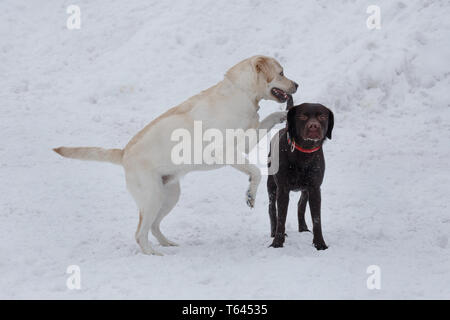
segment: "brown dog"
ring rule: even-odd
[[[298,204],[298,212],[299,232],[309,231],[304,218],[307,203],[309,202],[313,224],[313,244],[318,251],[327,249],[321,230],[321,194],[320,187],[323,180],[325,169],[325,164],[322,146],[326,138],[331,139],[334,122],[334,115],[329,109],[320,104],[305,103],[289,108],[289,100],[288,103],[287,128],[280,130],[278,138],[272,139],[271,148],[279,148],[279,167],[278,172],[268,176],[267,186],[269,197],[269,213],[271,225],[271,235],[274,239],[271,247],[282,247],[285,240],[285,225],[288,207],[290,191],[301,191],[301,197]],[[273,160],[269,152],[269,169]]]

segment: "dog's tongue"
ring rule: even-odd
[[[294,105],[293,103],[293,99],[292,95],[288,94],[286,95],[288,96],[287,101],[286,110],[287,110],[291,109]]]

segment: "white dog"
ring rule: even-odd
[[[162,246],[177,245],[165,237],[160,230],[160,222],[168,214],[178,201],[180,193],[179,178],[190,171],[215,169],[223,165],[191,164],[174,164],[171,158],[171,150],[175,143],[171,139],[171,135],[174,130],[183,128],[193,133],[194,121],[201,121],[204,129],[213,128],[223,131],[227,129],[264,129],[269,130],[275,125],[286,120],[286,112],[275,112],[260,122],[258,112],[260,100],[264,99],[285,102],[290,94],[296,93],[298,85],[284,76],[282,67],[275,59],[263,56],[254,56],[239,63],[229,70],[222,81],[210,88],[194,96],[177,106],[169,110],[151,122],[147,126],[131,139],[124,149],[109,149],[85,147],[74,148],[62,147],[53,150],[65,157],[85,160],[104,161],[122,165],[125,170],[127,188],[135,200],[139,209],[139,222],[135,236],[137,242],[145,254],[161,254],[153,249],[148,239],[149,229]],[[231,165],[250,176],[250,185],[246,195],[248,205],[253,208],[257,188],[262,177],[259,168],[249,163]]]

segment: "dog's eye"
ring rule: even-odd
[[[323,114],[322,114],[318,116],[318,119],[321,121],[325,121],[327,118],[327,116]]]
[[[305,115],[303,114],[299,116],[299,119],[303,121],[308,119],[309,118]]]
[[[282,70],[280,73],[280,76],[284,76],[284,72]]]

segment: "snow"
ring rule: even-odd
[[[450,298],[450,218],[449,214],[450,66],[450,5],[448,1],[302,1],[290,0],[256,1],[146,1],[45,1],[5,0],[0,3],[0,137],[0,298],[124,299],[314,299]],[[291,194],[285,248],[271,249],[265,178],[259,188],[255,209],[250,210],[243,201],[248,182],[244,175],[231,168],[188,174],[182,181],[182,198],[161,226],[164,233],[182,246],[173,248],[154,246],[166,256],[143,256],[133,238],[139,214],[125,186],[123,169],[115,165],[62,159],[50,150],[59,145],[80,146],[123,147],[132,136],[160,113],[221,80],[226,69],[254,53],[275,56],[284,66],[286,75],[301,84],[294,102],[321,102],[333,110],[336,118],[333,139],[324,146],[327,168],[322,190],[323,235],[330,249],[318,253],[311,244],[312,235],[297,233],[296,204],[299,194]],[[66,29],[66,7],[72,3],[81,6],[81,30]],[[381,30],[366,29],[366,8],[373,4],[381,6]],[[70,264],[81,267],[81,290],[68,290],[66,269]],[[369,290],[366,285],[369,265],[379,265],[381,272],[381,290]],[[284,107],[273,102],[261,102],[261,117]]]

